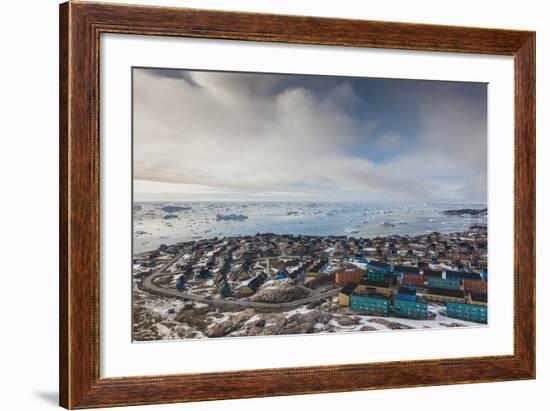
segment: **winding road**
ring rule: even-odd
[[[143,279],[142,284],[143,289],[154,294],[158,294],[169,297],[175,297],[223,308],[231,307],[250,308],[290,309],[306,304],[328,298],[334,296],[339,292],[339,288],[329,290],[322,292],[317,292],[308,289],[311,295],[301,299],[289,302],[273,303],[258,302],[242,300],[231,300],[202,296],[182,291],[162,287],[155,284],[154,280],[159,277],[171,274],[174,274],[166,271],[186,253],[183,251],[169,261]],[[276,258],[274,257],[265,257],[268,258]],[[291,256],[285,256],[291,258]]]

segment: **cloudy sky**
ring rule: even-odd
[[[234,200],[425,201],[451,199],[486,202],[487,134],[486,84],[430,81],[244,73],[237,73],[135,68],[133,73],[134,147],[134,194],[136,200]]]

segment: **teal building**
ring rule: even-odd
[[[416,300],[416,301],[395,298],[392,308],[395,315],[397,316],[414,319],[422,319],[428,317],[428,306],[426,302]]]
[[[379,297],[363,295],[351,294],[350,303],[350,308],[355,311],[360,311],[363,313],[370,315],[383,316],[387,316],[389,312],[389,300],[382,297]]]
[[[453,289],[457,290],[461,289],[461,278],[449,278],[445,279],[433,277],[428,277],[427,282],[428,287],[438,288]]]
[[[446,302],[447,314],[448,317],[455,318],[467,321],[477,322],[482,323],[487,323],[487,307],[482,305],[478,305],[462,303],[454,302]]]
[[[367,273],[365,273],[364,278],[368,280],[375,281],[385,282],[388,275],[388,273],[377,271],[367,271]]]

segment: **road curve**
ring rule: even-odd
[[[205,297],[190,293],[173,289],[164,288],[154,284],[154,280],[158,277],[166,275],[173,274],[166,271],[186,253],[182,252],[143,279],[142,284],[143,289],[154,294],[185,299],[192,301],[206,304],[222,308],[232,307],[249,308],[268,308],[272,309],[293,308],[316,301],[331,297],[338,293],[340,289],[333,289],[323,292],[314,294],[299,300],[289,302],[277,303],[271,303],[237,300],[218,299],[209,297]]]

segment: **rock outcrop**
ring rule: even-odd
[[[316,325],[319,324],[325,325],[334,318],[331,314],[321,311],[311,311],[306,313],[296,313],[287,318],[285,323],[278,332],[279,335],[288,334],[299,334],[316,332]]]
[[[243,326],[245,322],[251,318],[255,313],[253,309],[247,309],[244,311],[240,312],[224,321],[215,324],[211,326],[204,332],[207,337],[213,338],[217,338],[225,336],[230,333],[238,329]]]
[[[308,294],[306,291],[298,287],[293,286],[289,284],[283,284],[276,287],[263,288],[250,298],[251,301],[260,302],[273,303],[277,303],[288,302],[298,300],[307,296]]]
[[[328,274],[324,274],[324,273],[314,277],[309,277],[304,280],[304,286],[308,288],[314,289],[322,285],[327,284],[328,284],[334,281],[334,275]]]
[[[369,322],[373,323],[377,323],[383,325],[388,328],[393,330],[404,329],[410,329],[414,328],[408,325],[396,322],[387,320],[382,318],[373,318],[368,320]]]

